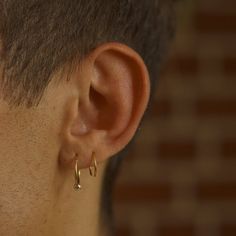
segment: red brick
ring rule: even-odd
[[[131,236],[131,232],[129,228],[127,227],[123,227],[121,228],[122,227],[116,229],[116,231],[115,236]]]
[[[160,117],[163,116],[170,116],[172,113],[172,106],[170,101],[168,100],[161,100],[157,101],[154,101],[152,105],[151,111],[151,115]]]
[[[194,24],[196,30],[200,33],[221,33],[219,34],[225,33],[223,34],[230,33],[236,33],[236,14],[218,14],[215,12],[198,12],[195,17]]]
[[[195,144],[193,140],[185,140],[181,141],[175,140],[171,140],[173,141],[160,141],[157,146],[157,152],[158,158],[165,160],[173,159],[180,160],[193,160],[193,157],[194,159],[196,153],[196,149]]]
[[[197,186],[197,194],[199,198],[199,199],[203,200],[212,201],[226,201],[231,200],[236,201],[236,182],[229,182],[221,183],[208,182],[204,183],[199,183]]]
[[[220,231],[220,236],[235,236],[236,234],[236,224],[225,224],[220,227],[221,228]]]
[[[223,14],[229,12],[235,12],[236,7],[236,3],[235,0],[229,0],[225,1],[219,0],[200,0],[198,4],[198,9],[201,9],[206,12],[212,11],[217,12],[221,14]]]
[[[129,202],[136,203],[144,202],[147,203],[161,201],[168,201],[170,200],[172,196],[171,187],[168,183],[164,184],[160,184],[152,185],[148,184],[144,185],[125,185],[121,186],[121,185],[117,186],[115,190],[114,199],[117,202],[122,203],[126,202],[125,203]]]
[[[175,73],[183,75],[194,75],[198,74],[199,70],[199,60],[193,55],[194,56],[186,55],[177,55],[173,57],[163,66],[162,73],[162,75]]]
[[[223,116],[229,116],[236,115],[236,100],[224,100],[210,99],[207,99],[203,100],[198,100],[195,105],[196,110],[196,114],[199,116],[216,116],[214,117]]]
[[[194,236],[195,234],[194,226],[191,224],[182,225],[182,224],[177,225],[173,225],[169,224],[171,225],[162,225],[158,230],[157,235],[160,236]]]
[[[236,57],[234,57],[228,58],[230,57],[223,59],[223,66],[224,74],[227,75],[236,75]]]
[[[221,144],[221,155],[226,158],[236,158],[236,138],[235,136],[235,140],[231,140],[225,141]]]

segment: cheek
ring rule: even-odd
[[[20,125],[14,127],[1,123],[0,128],[1,132],[0,137],[0,235],[28,235],[29,232],[41,232],[42,236],[48,225],[45,223],[50,221],[50,216],[56,197],[54,187],[57,179],[56,172],[57,166],[56,155],[58,146],[54,141],[47,137],[46,128],[41,127],[40,129],[34,128],[20,128]],[[35,138],[33,138],[39,135],[46,137],[39,140]]]
[[[52,198],[50,195],[48,190],[44,189],[42,184],[38,183],[38,187],[28,179],[23,177],[19,179],[20,183],[12,179],[13,178],[1,179],[4,181],[3,188],[1,185],[1,191],[0,202],[1,206],[0,213],[0,231],[1,235],[30,235],[29,232],[33,232],[33,228],[36,232],[40,232],[47,229],[43,229],[44,222],[49,220],[49,216],[50,208],[52,208]],[[45,181],[45,185],[49,183]]]

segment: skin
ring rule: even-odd
[[[146,66],[140,56],[133,50],[127,46],[117,43],[106,43],[95,48],[70,75],[69,82],[60,78],[63,74],[55,73],[38,107],[27,109],[23,106],[11,110],[5,101],[0,99],[0,235],[15,236],[32,235],[37,236],[41,235],[72,236],[76,235],[83,236],[105,235],[99,221],[100,214],[99,203],[102,179],[105,167],[109,159],[125,147],[130,141],[134,135],[147,106],[150,90],[149,77]],[[74,166],[77,157],[81,174],[81,184],[83,188],[80,192],[73,190],[74,180]],[[91,163],[91,154],[95,151],[95,156],[98,163],[98,174],[96,178],[90,176],[88,169]],[[56,84],[58,77],[61,82]]]

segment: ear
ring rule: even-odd
[[[137,52],[123,44],[113,42],[101,45],[92,51],[88,56],[84,58],[79,70],[78,70],[73,78],[73,91],[76,91],[78,95],[68,100],[68,110],[65,111],[67,119],[64,121],[62,135],[62,144],[60,156],[60,160],[63,165],[73,165],[75,161],[74,153],[78,153],[77,160],[78,158],[80,168],[87,168],[90,164],[93,151],[97,162],[102,162],[120,151],[130,142],[136,131],[147,106],[150,94],[150,84],[148,72],[144,62]]]

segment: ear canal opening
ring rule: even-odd
[[[103,96],[98,92],[94,89],[95,88],[91,86],[90,89],[89,96],[90,102],[92,102],[97,109],[100,110],[107,102],[106,98]]]

